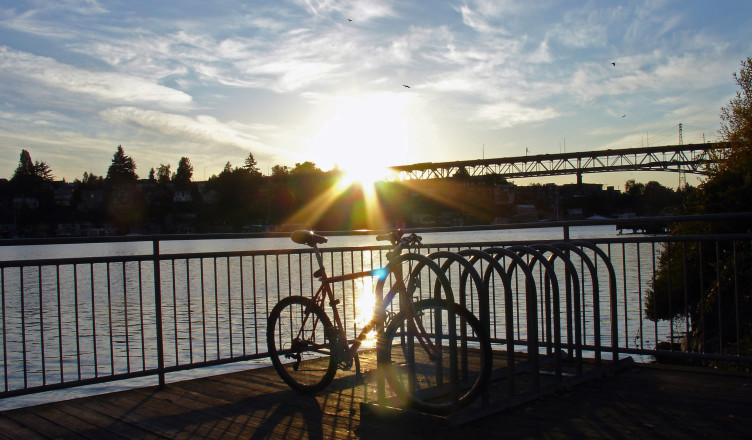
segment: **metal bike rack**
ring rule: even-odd
[[[616,306],[617,297],[615,272],[608,255],[594,244],[584,241],[567,241],[527,245],[501,246],[484,249],[465,249],[457,252],[439,251],[427,256],[441,262],[441,268],[452,282],[453,292],[435,282],[434,294],[444,296],[473,311],[490,334],[493,351],[493,368],[490,381],[479,399],[467,408],[442,416],[420,413],[409,408],[389,408],[378,402],[365,402],[363,406],[365,417],[400,414],[412,422],[415,417],[456,425],[484,417],[627,367],[633,364],[631,357],[619,358]],[[598,270],[599,262],[606,268],[608,279],[608,302],[610,323],[611,355],[608,361],[603,359],[600,286]],[[585,351],[593,355],[586,358]]]

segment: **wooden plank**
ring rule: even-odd
[[[524,438],[601,439],[619,437],[657,438],[694,438],[699,435],[710,438],[746,439],[752,431],[752,410],[751,375],[712,375],[701,369],[675,370],[639,366],[603,379],[595,379],[462,426],[448,428],[444,425],[402,417],[384,421],[361,417],[360,406],[373,384],[357,385],[352,372],[340,372],[330,388],[313,396],[303,396],[289,389],[270,367],[170,384],[161,390],[151,387],[9,411],[0,413],[0,438],[84,438],[109,437],[114,434],[130,438],[204,438],[215,439],[232,437],[279,438],[328,438],[341,439],[366,438],[398,439],[499,437]],[[501,382],[490,386],[504,388]]]
[[[189,430],[196,422],[188,416],[175,413],[170,404],[164,404],[156,405],[147,399],[129,399],[128,397],[133,391],[125,391],[102,396],[97,399],[87,398],[83,404],[90,410],[114,417],[123,422],[128,423],[143,430],[169,438],[175,439],[190,438]]]
[[[8,417],[4,414],[0,414],[0,438],[7,439],[27,439],[31,440],[44,439],[48,437],[46,437],[36,432],[31,430],[25,426]]]
[[[165,438],[158,435],[142,429],[138,427],[120,420],[110,414],[104,414],[89,408],[83,399],[79,405],[70,405],[65,402],[52,404],[56,409],[72,416],[86,421],[97,427],[94,431],[95,433],[95,438],[137,438],[141,439],[154,438]],[[97,402],[93,398],[91,402]]]
[[[44,413],[44,405],[40,406],[33,411],[25,411],[21,409],[13,410],[3,413],[3,416],[11,419],[25,428],[38,434],[43,437],[52,438],[81,439],[86,439],[74,430],[72,430],[48,420],[39,414]]]
[[[268,419],[290,419],[286,429],[290,430],[290,434],[299,431],[310,431],[312,423],[318,427],[323,423],[321,413],[316,411],[318,404],[315,397],[309,396],[300,396],[289,390],[280,395],[268,394],[249,396],[243,392],[239,393],[192,384],[181,384],[187,386],[173,387],[167,392],[178,394],[186,398],[175,400],[180,404],[189,406],[198,402],[215,405],[209,411],[219,417],[237,417],[238,413],[251,418],[255,418],[259,424],[268,424]]]
[[[126,438],[119,433],[104,429],[100,426],[89,422],[82,418],[72,415],[67,412],[59,410],[54,403],[41,406],[36,414],[53,423],[59,426],[63,429],[73,434],[89,439],[96,440],[105,437],[116,440]]]

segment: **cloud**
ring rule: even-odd
[[[236,123],[224,123],[211,116],[203,115],[192,117],[151,110],[146,110],[128,106],[124,106],[104,110],[99,114],[107,121],[118,124],[130,124],[142,127],[174,138],[179,138],[194,143],[215,146],[228,146],[248,151],[258,152],[269,155],[287,155],[286,151],[265,144],[259,141],[257,137],[249,133],[254,127]]]
[[[396,15],[393,6],[394,0],[297,0],[296,2],[302,5],[315,16],[329,16],[336,14],[344,18],[348,18],[362,22],[378,18]]]
[[[96,72],[60,63],[51,58],[13,50],[5,46],[0,46],[0,63],[5,71],[5,76],[10,76],[23,83],[32,83],[77,94],[87,95],[98,100],[109,102],[139,103],[153,103],[168,107],[188,107],[192,100],[191,96],[177,90],[166,87],[135,77],[115,72]]]
[[[511,31],[507,28],[512,22],[516,20],[519,13],[523,11],[529,11],[537,7],[531,2],[516,2],[508,0],[501,1],[491,0],[470,0],[455,8],[461,15],[463,24],[480,33],[487,34],[502,34],[509,35]]]
[[[559,112],[552,108],[536,108],[512,102],[503,102],[501,103],[488,104],[480,106],[476,113],[475,119],[490,122],[497,128],[508,128],[523,124],[545,121],[559,116]]]
[[[583,63],[572,75],[570,79],[564,87],[557,87],[563,92],[570,93],[582,102],[591,101],[600,97],[638,95],[650,97],[654,100],[662,96],[682,93],[686,90],[694,90],[711,88],[723,83],[728,76],[726,63],[708,63],[704,61],[709,55],[705,50],[694,53],[684,53],[680,55],[671,55],[657,50],[648,54],[641,54],[620,58],[617,62],[618,71],[603,63]],[[719,53],[712,57],[717,60],[724,57]]]

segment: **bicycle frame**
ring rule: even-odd
[[[332,347],[332,355],[344,357],[343,361],[349,364],[372,330],[381,330],[387,315],[387,308],[398,293],[402,293],[400,296],[408,313],[412,316],[411,309],[406,297],[407,287],[404,283],[401,262],[398,255],[394,258],[397,263],[391,272],[392,260],[386,267],[329,277],[327,276],[320,249],[314,243],[313,248],[319,267],[314,276],[320,278],[321,285],[313,296],[313,303],[325,310],[327,299],[331,308],[334,326],[342,332],[342,338],[350,345],[344,347],[340,353],[334,353],[334,347]],[[333,283],[358,279],[368,277],[377,277],[378,281],[375,288],[376,300],[372,317],[361,330],[357,337],[351,342],[346,339],[342,322],[338,309],[339,300],[335,298],[331,285]],[[431,353],[436,353],[436,347],[431,340],[422,323],[416,323],[414,319],[409,319],[409,330],[416,334],[421,345]],[[391,287],[385,296],[380,294],[383,290],[383,285],[390,273],[394,274],[396,281]],[[304,319],[308,319],[308,314]]]

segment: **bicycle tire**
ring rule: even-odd
[[[279,375],[292,389],[305,394],[315,393],[324,389],[334,378],[337,367],[337,358],[331,355],[331,339],[334,328],[324,310],[309,298],[300,296],[291,296],[283,299],[275,305],[268,317],[267,326],[267,341],[268,351],[273,365]]]
[[[476,399],[490,378],[492,363],[490,339],[477,318],[465,308],[458,304],[453,305],[455,320],[455,338],[451,337],[448,318],[450,310],[448,301],[434,298],[414,302],[413,316],[421,322],[426,332],[430,334],[432,342],[442,347],[440,357],[433,356],[417,339],[416,334],[411,334],[406,321],[409,317],[404,311],[397,314],[378,340],[378,368],[387,370],[388,383],[400,401],[419,411],[434,414],[446,414],[469,405]],[[450,347],[454,338],[457,384],[456,389],[451,385],[453,351]],[[412,362],[408,349],[412,344]]]

